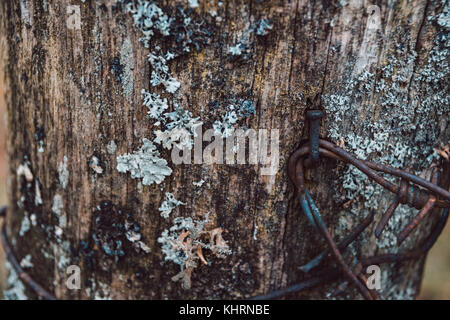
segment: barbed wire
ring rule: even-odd
[[[303,272],[308,272],[319,265],[326,256],[331,254],[339,268],[341,275],[345,276],[358,290],[365,299],[380,299],[375,290],[368,289],[361,272],[365,266],[390,262],[399,262],[420,257],[425,254],[437,240],[448,219],[448,209],[450,205],[450,192],[438,186],[439,172],[438,168],[433,168],[431,182],[403,170],[365,160],[358,159],[340,147],[319,137],[319,123],[323,113],[319,110],[309,110],[306,115],[310,123],[309,140],[292,154],[288,162],[288,175],[296,188],[301,209],[316,231],[321,234],[328,244],[328,248],[300,268]],[[388,254],[364,258],[359,260],[354,257],[352,268],[345,260],[342,252],[373,222],[373,213],[371,213],[358,225],[338,245],[332,238],[317,206],[311,196],[305,184],[304,169],[317,166],[320,155],[353,165],[374,181],[386,189],[396,194],[395,200],[388,208],[376,226],[375,234],[378,239],[400,203],[421,210],[412,220],[397,236],[398,247],[435,207],[444,208],[438,222],[423,244],[412,250],[404,253]],[[330,277],[309,278],[304,284],[300,283],[268,294],[254,297],[260,299],[270,299],[294,292],[309,288],[306,284],[311,282],[315,285],[330,280]],[[401,179],[400,185],[396,185],[381,176],[378,172],[395,176]],[[331,269],[326,272],[336,272]]]

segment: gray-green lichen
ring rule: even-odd
[[[217,257],[224,258],[232,253],[228,245],[222,236],[223,229],[219,228],[215,228],[209,231],[205,231],[205,227],[209,220],[209,214],[208,212],[203,220],[194,220],[191,218],[178,217],[173,220],[173,226],[168,230],[164,230],[158,240],[162,247],[162,251],[165,256],[165,261],[171,261],[180,266],[180,272],[171,279],[174,281],[181,281],[183,288],[188,289],[191,287],[191,275],[193,270],[198,267],[198,260],[205,264],[209,264],[202,255],[202,249],[207,249],[212,251]],[[200,238],[205,235],[210,239],[209,243],[204,243]]]
[[[57,194],[53,197],[52,211],[55,215],[58,221],[58,225],[55,225],[56,235],[61,236],[63,232],[63,231],[67,226],[67,218],[65,212],[62,210],[64,209],[63,202],[61,195]]]
[[[107,145],[107,151],[110,155],[114,155],[117,149],[117,146],[114,140],[111,140]]]
[[[19,232],[19,236],[23,237],[30,229],[31,227],[31,222],[30,220],[27,212],[24,212],[24,216],[21,222],[21,226]]]
[[[198,118],[193,118],[191,112],[182,108],[178,105],[176,105],[175,110],[164,114],[165,127],[165,131],[157,130],[154,132],[156,137],[154,141],[169,150],[176,146],[179,149],[192,149],[193,143],[193,139],[196,135],[195,128],[203,124],[201,123]]]
[[[134,230],[128,224],[127,226],[127,221],[125,226],[126,232],[126,237],[133,245],[136,249],[140,249],[144,251],[145,253],[149,253],[152,249],[142,241],[141,242],[142,235],[138,232]]]
[[[17,176],[20,182],[23,177],[23,180],[26,184],[26,189],[34,191],[34,193],[32,191],[31,193],[34,197],[33,205],[37,207],[42,205],[42,200],[39,183],[38,179],[34,177],[34,176],[30,168],[30,161],[25,161],[19,165],[16,171]],[[19,236],[23,237],[31,228],[31,226],[36,226],[36,215],[33,213],[29,214],[27,210],[28,208],[23,205],[27,200],[25,195],[21,195],[20,199],[17,202],[17,207],[25,209],[24,212],[19,231]],[[28,191],[24,193],[29,194]],[[34,184],[34,190],[33,189],[33,182]]]
[[[268,35],[273,26],[268,19],[262,18],[258,22],[254,23],[250,23],[252,19],[247,17],[248,22],[246,24],[243,29],[237,32],[237,39],[234,45],[228,48],[228,53],[235,58],[240,58],[244,60],[248,60],[253,54],[254,48],[254,44],[255,38],[252,36],[255,32],[258,37],[264,37]]]
[[[153,119],[157,120],[161,119],[162,115],[169,107],[168,103],[167,98],[161,98],[159,94],[147,92],[145,89],[142,89],[142,94],[144,98],[144,100],[143,104],[148,108],[148,116]],[[161,121],[157,121],[154,125],[159,125]]]
[[[42,202],[42,197],[39,185],[39,183],[38,179],[35,179],[35,201],[34,199],[35,206],[38,206],[42,205],[43,201]]]
[[[20,164],[17,169],[16,172],[17,176],[19,177],[23,176],[26,180],[27,182],[31,182],[33,179],[33,175],[29,167],[29,163],[27,162],[23,162],[25,163]]]
[[[257,35],[261,36],[265,36],[270,32],[267,30],[271,30],[273,27],[269,22],[267,19],[261,19],[258,23],[256,31]]]
[[[144,186],[155,182],[160,183],[166,176],[171,174],[171,170],[167,166],[167,162],[160,158],[155,159],[158,155],[153,143],[161,144],[163,148],[170,149],[175,146],[180,149],[187,148],[192,148],[192,138],[196,126],[201,124],[197,118],[192,117],[192,113],[182,108],[179,100],[181,83],[176,78],[172,76],[168,64],[173,59],[181,52],[178,47],[181,42],[183,44],[182,53],[190,51],[188,47],[194,43],[188,37],[183,41],[173,44],[172,49],[168,44],[164,52],[159,45],[150,41],[156,33],[166,40],[170,36],[172,27],[177,28],[181,26],[175,26],[177,17],[169,17],[159,6],[152,2],[143,0],[128,1],[125,6],[126,10],[132,14],[135,26],[144,36],[140,39],[150,51],[148,57],[151,67],[150,84],[152,88],[162,88],[162,92],[170,97],[163,97],[158,93],[150,92],[143,89],[144,104],[148,109],[148,117],[155,121],[154,126],[161,126],[160,130],[154,131],[155,137],[154,141],[146,140],[146,151],[152,149],[149,155],[160,165],[160,174],[155,169],[155,163],[145,165],[139,162],[143,155],[142,150],[133,155],[118,156],[118,171],[123,172],[131,171],[132,177],[142,177]],[[181,23],[186,33],[191,26],[191,19],[187,17],[182,9],[177,9],[177,14],[183,18]],[[174,111],[166,112],[172,106]]]
[[[60,186],[64,189],[66,188],[68,183],[69,177],[69,173],[67,167],[67,162],[68,160],[66,156],[64,156],[63,161],[59,163],[58,168],[59,178]]]
[[[450,3],[447,1],[445,0],[441,2],[445,4],[445,6],[442,12],[437,18],[437,23],[442,27],[448,29],[446,30],[450,29]]]
[[[188,0],[189,6],[192,8],[197,8],[199,5],[198,0]]]
[[[226,138],[232,135],[239,120],[245,117],[250,117],[251,115],[256,113],[253,102],[249,100],[236,99],[232,99],[232,103],[228,104],[226,108],[222,108],[226,111],[222,113],[221,120],[217,120],[213,123],[213,127],[216,134]]]
[[[7,289],[3,291],[3,294],[6,300],[28,300],[28,298],[26,294],[25,293],[25,287],[14,269],[8,261],[5,261],[5,266],[8,273],[7,285]]]
[[[152,67],[151,79],[150,80],[151,85],[155,87],[160,85],[164,85],[166,91],[173,94],[179,89],[181,85],[179,81],[175,78],[171,76],[167,62],[175,57],[170,51],[163,55],[158,55],[154,53],[149,53],[149,61]]]
[[[137,151],[131,154],[125,154],[117,157],[117,170],[123,173],[130,172],[132,178],[138,179],[142,179],[142,185],[150,185],[153,183],[159,184],[164,180],[165,176],[169,176],[173,171],[167,166],[167,161],[159,157],[160,155],[155,146],[150,140],[144,138],[142,147]]]
[[[20,262],[20,266],[25,269],[29,268],[33,268],[34,266],[35,265],[31,262],[31,258],[32,258],[30,254],[27,254]]]
[[[131,99],[134,89],[134,76],[133,72],[134,68],[134,57],[131,43],[130,39],[126,38],[123,43],[121,47],[120,54],[120,59],[122,66],[122,71],[123,73],[121,78],[122,84],[123,92],[127,99]]]
[[[71,263],[73,257],[71,247],[71,243],[66,239],[65,232],[68,223],[67,216],[64,210],[63,199],[59,194],[56,194],[53,199],[52,210],[57,222],[54,227],[53,232],[53,237],[54,241],[50,243],[51,253],[45,253],[46,257],[50,257],[55,263],[55,270],[56,268],[55,277],[52,283],[56,286],[63,286],[65,279],[64,275],[66,274],[67,268]]]
[[[158,210],[160,211],[160,215],[165,218],[169,218],[169,216],[173,209],[180,205],[184,205],[186,204],[176,199],[172,193],[166,192],[164,201],[163,202]]]
[[[194,181],[192,183],[193,185],[197,187],[200,187],[206,182],[202,179],[196,182],[197,181]]]
[[[149,1],[143,0],[136,0],[130,2],[126,5],[126,9],[132,14],[134,21],[135,26],[142,31],[143,36],[140,40],[144,43],[145,47],[149,47],[152,36],[157,32],[164,36],[168,36],[170,33],[170,26],[172,19],[167,16],[155,3]]]

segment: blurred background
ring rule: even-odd
[[[425,268],[425,273],[422,285],[422,289],[420,294],[419,299],[450,299],[450,223],[448,223],[443,233],[429,254]],[[6,135],[6,109],[4,97],[2,70],[0,70],[0,206],[5,205],[7,200],[6,190],[7,188],[7,172]],[[2,294],[6,278],[6,273],[4,267],[4,254],[0,245],[0,298],[4,297]]]

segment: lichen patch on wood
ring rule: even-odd
[[[164,180],[164,178],[172,173],[172,169],[167,166],[167,161],[159,157],[159,153],[153,143],[149,140],[145,138],[142,140],[143,144],[139,150],[131,154],[124,154],[117,157],[117,170],[123,173],[130,172],[132,178],[138,179],[142,178],[142,185],[150,185],[154,183],[159,184]]]

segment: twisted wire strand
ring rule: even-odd
[[[449,208],[443,209],[439,220],[433,228],[430,233],[422,243],[412,250],[396,254],[385,254],[361,258],[359,262],[361,270],[371,265],[375,265],[387,263],[398,263],[419,258],[424,255],[431,249],[444,229],[449,217]],[[286,287],[266,294],[260,295],[250,298],[250,300],[268,300],[280,298],[289,294],[301,292],[319,286],[325,285],[337,280],[342,277],[342,271],[333,267],[321,271],[315,275],[295,284]]]
[[[434,170],[431,182],[405,171],[385,165],[358,159],[343,149],[332,143],[322,139],[318,139],[318,146],[314,152],[333,159],[354,165],[371,179],[396,195],[394,202],[389,206],[375,230],[375,234],[378,239],[400,203],[420,209],[419,213],[400,233],[397,238],[399,246],[430,212],[433,207],[444,208],[439,222],[428,237],[424,245],[402,254],[388,254],[365,258],[358,263],[362,266],[370,262],[386,263],[391,262],[398,262],[417,258],[426,253],[437,240],[448,218],[448,209],[450,205],[450,192],[438,186],[438,171]],[[311,156],[303,160],[312,150],[311,144],[305,144],[294,152],[288,160],[288,176],[296,187],[300,204],[303,212],[315,229],[319,231],[326,239],[329,247],[300,268],[303,272],[308,272],[319,265],[326,256],[332,253],[343,272],[366,299],[379,298],[378,294],[372,290],[369,291],[365,285],[361,285],[361,281],[355,281],[355,278],[361,280],[365,277],[357,272],[353,272],[343,259],[341,251],[346,249],[373,221],[373,212],[358,225],[338,244],[330,237],[319,211],[305,185],[303,168],[311,165]],[[401,179],[401,183],[397,185],[385,179],[378,172],[393,175]],[[284,290],[277,290],[278,294]],[[289,290],[292,292],[294,286]]]

